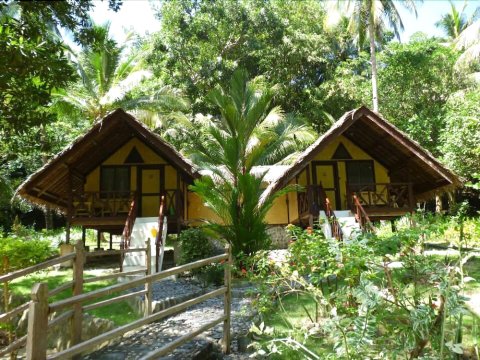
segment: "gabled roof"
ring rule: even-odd
[[[361,107],[346,113],[324,134],[298,156],[296,161],[277,180],[270,184],[263,197],[284,187],[293,179],[322,151],[338,136],[343,135],[388,169],[390,174],[391,182],[412,182],[418,199],[423,194],[448,186],[461,186],[460,178],[444,166],[430,153],[389,122],[376,113],[365,107]]]
[[[177,169],[185,179],[192,180],[200,176],[193,164],[170,145],[129,114],[121,109],[117,109],[106,116],[101,120],[95,123],[88,132],[78,138],[22,183],[15,193],[35,204],[44,205],[64,210],[67,206],[69,184],[71,180],[71,186],[73,190],[81,188],[87,175],[132,138],[137,138],[148,146]]]

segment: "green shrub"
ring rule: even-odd
[[[207,236],[200,228],[191,228],[181,232],[177,239],[181,245],[181,255],[180,260],[181,264],[185,264],[210,257],[214,255],[214,248]],[[219,264],[213,264],[192,271],[198,278],[202,282],[204,286],[211,285],[221,285],[223,281],[224,270],[223,269],[223,265]]]
[[[24,240],[12,237],[6,237],[4,238],[0,238],[0,254],[8,259],[9,265],[9,271],[12,271],[30,266],[44,261],[57,254],[57,250],[52,247],[50,241],[34,239],[30,240]]]
[[[182,231],[178,237],[178,241],[180,242],[182,251],[181,253],[180,262],[181,264],[185,264],[209,257],[213,255],[214,250],[212,244],[204,232],[199,228],[191,228]]]

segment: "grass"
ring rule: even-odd
[[[303,332],[296,330],[313,324],[312,320],[315,320],[316,304],[311,296],[304,294],[289,294],[282,298],[281,302],[277,303],[277,308],[273,311],[269,312],[265,317],[265,324],[274,328],[274,337],[279,338],[289,336],[303,344],[304,338]],[[312,338],[306,340],[305,347],[319,356],[325,355],[333,352],[332,345],[327,343],[321,338]],[[286,349],[281,355],[274,355],[268,358],[277,359],[305,359],[304,355],[298,351]]]
[[[72,269],[66,270],[43,271],[35,274],[18,279],[10,283],[10,289],[12,292],[20,295],[29,296],[33,285],[38,282],[47,282],[49,289],[54,289],[67,282],[71,281],[72,277]],[[96,317],[107,319],[113,321],[117,326],[126,324],[140,318],[127,303],[125,300],[89,311],[88,313]],[[108,286],[116,284],[116,280],[107,280],[84,284],[84,293],[88,292]],[[72,290],[68,289],[50,298],[50,302],[61,300],[72,296]],[[99,275],[97,270],[85,270],[85,278],[91,278]],[[84,304],[86,304],[108,299],[119,295],[118,293],[112,295],[106,296]]]
[[[468,262],[464,265],[464,269],[467,275],[467,276],[472,277],[475,281],[471,281],[466,284],[466,287],[469,292],[471,291],[480,292],[480,259],[479,255],[474,257],[470,258]]]

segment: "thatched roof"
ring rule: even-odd
[[[191,181],[199,175],[193,164],[179,153],[170,145],[129,114],[121,109],[117,109],[106,116],[101,120],[95,123],[87,133],[78,138],[22,183],[17,190],[16,194],[35,204],[52,207],[61,211],[65,211],[67,207],[69,183],[71,180],[71,186],[73,190],[82,188],[87,175],[132,138],[137,138],[176,168],[186,181]]]
[[[425,198],[434,192],[460,186],[461,182],[460,178],[444,166],[430,153],[393,125],[374,112],[364,106],[346,113],[325,133],[303,152],[299,156],[295,162],[275,181],[271,183],[264,193],[264,197],[271,193],[284,187],[296,176],[322,151],[338,136],[343,135],[388,169],[390,176],[391,182],[412,182],[416,199]]]

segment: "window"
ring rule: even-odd
[[[100,182],[100,192],[115,192],[123,194],[128,195],[130,191],[130,167],[126,166],[107,166],[101,167]]]
[[[362,189],[363,191],[372,190],[374,189],[375,178],[374,173],[374,166],[373,161],[367,161],[347,161],[346,164],[347,179],[348,183],[350,189],[354,191],[358,191]]]

